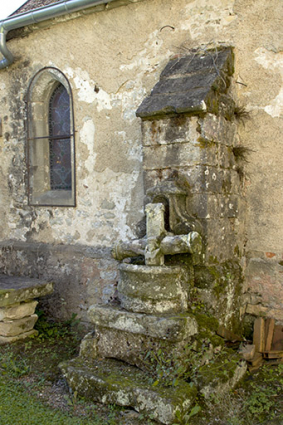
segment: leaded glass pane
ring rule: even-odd
[[[49,102],[49,134],[50,138],[49,142],[50,162],[50,182],[51,190],[71,190],[72,186],[71,157],[70,121],[70,101],[68,93],[64,86],[60,83],[53,92]]]

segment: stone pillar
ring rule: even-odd
[[[233,53],[231,48],[224,48],[217,51],[197,52],[170,61],[161,74],[159,81],[138,109],[137,114],[142,120],[145,189],[150,196],[151,202],[160,202],[159,188],[173,180],[180,189],[178,196],[182,202],[178,202],[176,192],[174,196],[174,216],[184,218],[178,221],[170,219],[170,226],[174,225],[175,229],[166,229],[178,234],[177,227],[181,227],[187,213],[187,223],[191,223],[191,229],[201,233],[204,243],[202,262],[194,267],[195,283],[200,298],[225,326],[236,331],[240,316],[241,273],[240,261],[243,252],[244,218],[244,204],[241,192],[241,181],[235,150],[237,143],[237,123],[234,117],[235,103],[230,92],[231,78],[233,71]],[[173,194],[164,196],[172,206]]]

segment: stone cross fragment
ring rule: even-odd
[[[145,261],[146,265],[153,266],[157,266],[164,265],[164,256],[160,250],[160,246],[161,238],[165,236],[165,230],[164,213],[165,209],[163,204],[159,203],[149,203],[146,207],[146,216],[147,238],[147,244],[145,248]]]
[[[149,266],[160,266],[164,265],[164,256],[177,254],[188,253],[192,255],[193,264],[198,264],[202,250],[202,239],[199,233],[194,231],[184,235],[174,235],[165,230],[165,225],[164,214],[165,208],[162,203],[149,203],[146,207],[146,222],[147,234],[145,238],[141,239],[137,239],[130,242],[124,242],[120,241],[116,243],[113,249],[112,254],[116,260],[121,261],[126,258],[141,255],[145,256],[145,264]]]

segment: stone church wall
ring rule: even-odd
[[[0,236],[1,244],[0,271],[9,274],[23,274],[53,279],[56,283],[55,294],[52,298],[54,316],[67,317],[76,312],[85,321],[87,307],[95,302],[105,302],[114,297],[117,278],[117,266],[111,255],[111,247],[117,239],[131,239],[137,235],[137,223],[142,219],[145,193],[144,186],[141,120],[134,115],[143,100],[159,80],[161,72],[172,57],[184,55],[193,48],[206,50],[221,45],[234,47],[235,63],[231,91],[239,107],[236,144],[245,147],[246,158],[235,166],[235,175],[240,173],[242,186],[241,203],[245,203],[245,213],[236,218],[227,216],[227,222],[243,232],[244,238],[241,251],[244,286],[243,308],[247,303],[247,312],[251,314],[270,314],[283,322],[283,271],[282,182],[283,164],[281,144],[283,99],[282,94],[282,4],[276,0],[224,0],[145,0],[116,2],[29,27],[14,33],[8,44],[16,59],[14,64],[0,73],[0,116],[2,123],[2,135],[0,139]],[[30,207],[27,200],[26,127],[25,98],[30,81],[37,71],[48,66],[58,68],[68,79],[73,93],[76,154],[76,207]],[[211,228],[219,212],[214,210],[211,202]],[[194,198],[196,211],[200,211],[201,196]],[[242,107],[249,114],[241,113]],[[225,243],[230,243],[224,234]]]

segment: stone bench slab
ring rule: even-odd
[[[12,276],[0,275],[0,307],[10,306],[17,303],[23,302],[47,295],[53,292],[53,283],[38,279],[34,279],[27,277],[20,277]]]
[[[116,404],[122,406],[129,406],[148,417],[150,417],[164,424],[172,424],[177,421],[178,412],[185,413],[190,410],[195,399],[197,390],[186,382],[182,382],[176,387],[153,387],[149,380],[149,376],[145,373],[132,366],[126,364],[113,359],[93,360],[90,362],[83,358],[79,357],[70,361],[62,363],[59,366],[73,391],[77,391],[79,395],[91,400],[101,402],[105,404]]]

